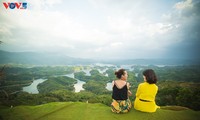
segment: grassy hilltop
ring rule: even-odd
[[[54,102],[50,103],[36,106],[19,106],[11,108],[0,106],[0,119],[7,120],[199,120],[200,116],[200,112],[199,111],[195,111],[188,109],[176,107],[165,107],[165,109],[158,109],[156,113],[145,113],[137,111],[132,108],[130,112],[125,114],[116,114],[111,112],[110,107],[107,106],[99,103],[93,104],[89,103],[77,102]]]

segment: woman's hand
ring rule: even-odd
[[[129,89],[128,91],[128,96],[131,96],[132,94],[132,93]]]

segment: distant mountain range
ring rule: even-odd
[[[100,60],[91,59],[75,58],[71,57],[61,54],[55,53],[46,53],[28,52],[9,52],[0,50],[0,64],[7,64],[11,63],[18,64],[24,64],[43,65],[65,65],[90,64],[100,63],[107,64],[113,64],[117,65],[124,64],[129,64],[148,65],[198,65],[196,64],[200,65],[200,60],[173,59],[135,59],[117,60],[108,60],[110,59]]]
[[[49,53],[45,53],[27,52],[13,52],[1,51],[0,49],[0,64],[6,64],[10,63],[21,64],[27,64],[44,65],[58,65],[81,64],[90,64],[94,62],[94,61],[89,59],[73,58],[65,55]]]

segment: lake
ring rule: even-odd
[[[34,94],[38,94],[39,92],[37,88],[37,85],[47,80],[48,79],[38,79],[34,80],[32,84],[28,86],[24,87],[23,86],[23,91]],[[63,76],[67,76],[69,77],[77,80],[77,82],[78,83],[74,84],[75,92],[80,92],[80,91],[85,89],[81,86],[87,82],[85,82],[75,78],[74,75],[74,73],[70,73],[72,74],[63,75]],[[85,70],[81,70],[86,73],[86,76],[91,76],[90,71],[92,70],[90,69],[83,69]],[[112,83],[108,82],[110,83],[107,83],[106,88],[107,90],[111,91],[112,89]],[[103,74],[107,69],[107,68],[103,70],[98,69],[99,72]],[[106,73],[105,76],[108,76]]]
[[[82,86],[84,86],[82,85],[86,83],[85,82],[77,79],[76,78],[77,82],[78,83],[74,84],[75,92],[81,92],[79,91],[84,90]],[[65,75],[66,76],[67,76],[71,78],[76,79],[74,77],[74,73],[69,74]],[[89,72],[87,72],[88,74],[89,76]]]
[[[80,92],[80,91],[85,89],[82,87],[84,83],[85,85],[85,82],[83,81],[77,80],[77,82],[78,83],[74,84],[75,92]]]
[[[38,79],[34,80],[32,84],[28,86],[24,87],[23,86],[23,91],[25,91],[29,93],[36,94],[40,93],[39,92],[37,88],[37,85],[47,80],[48,79]]]
[[[106,89],[110,91],[112,91],[112,83],[110,82],[106,84]]]

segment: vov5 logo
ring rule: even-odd
[[[7,2],[8,3],[4,2],[3,3],[4,6],[7,10],[8,8],[11,9],[27,9],[27,3],[25,2],[11,2],[13,3]]]

